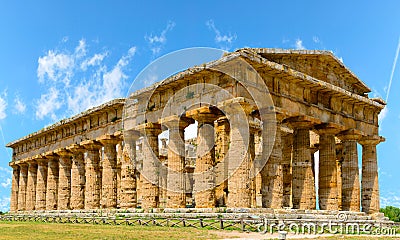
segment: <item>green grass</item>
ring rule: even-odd
[[[12,222],[0,221],[0,239],[67,239],[155,239],[159,240],[164,239],[216,239],[219,237],[205,229],[183,228],[178,228],[138,226],[120,226],[102,225],[80,224],[67,224],[49,223],[27,222]]]

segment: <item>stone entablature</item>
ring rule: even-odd
[[[260,49],[241,49],[213,62],[178,73],[153,86],[134,92],[126,99],[118,99],[92,109],[8,144],[13,150],[13,158],[9,165],[13,168],[11,210],[39,210],[137,208],[183,208],[189,205],[199,208],[211,208],[225,206],[231,208],[266,208],[281,209],[287,207],[298,209],[313,209],[330,210],[363,211],[370,214],[379,212],[379,194],[376,145],[385,140],[378,135],[378,115],[385,105],[382,99],[368,99],[369,88],[352,73],[330,53],[325,51],[292,51]],[[187,142],[183,141],[185,128],[197,120],[197,138]],[[362,155],[363,163],[361,185],[358,167],[357,143],[363,145]],[[271,97],[261,99],[266,102],[261,109],[255,96],[263,89]],[[320,175],[316,175],[314,155],[318,150]],[[169,130],[169,140],[159,140],[160,132]],[[318,191],[314,188],[317,177],[320,184]],[[262,118],[263,114],[270,114],[274,119]],[[263,153],[263,149],[271,149],[267,156]]]
[[[66,147],[73,143],[78,143],[86,139],[92,139],[107,133],[112,134],[117,131],[122,129],[122,112],[125,99],[116,99],[106,103],[83,112],[70,118],[62,120],[50,126],[12,142],[8,143],[6,146],[13,149],[13,157],[12,161],[22,160],[30,156],[53,150],[60,147]]]

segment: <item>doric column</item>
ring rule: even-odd
[[[117,137],[120,139],[116,147],[117,149],[117,188],[117,208],[120,208],[121,206],[121,170],[123,154],[123,148],[122,139],[123,139],[122,135]]]
[[[215,158],[216,168],[215,166],[216,181],[217,185],[215,190],[215,194],[218,207],[226,206],[227,201],[228,183],[228,161],[225,157],[228,152],[229,148],[230,134],[230,125],[228,120],[226,117],[222,117],[217,119],[215,129]]]
[[[337,177],[336,149],[335,133],[336,134],[340,133],[340,129],[336,127],[331,124],[322,124],[316,126],[316,131],[319,135],[319,187],[318,189],[319,207],[320,210],[338,210],[338,204]]]
[[[310,144],[310,130],[313,125],[313,119],[303,116],[299,117],[295,117],[284,120],[291,125],[294,131],[293,140],[292,176],[292,198],[293,208],[298,209],[316,209],[315,179],[311,157]]]
[[[292,207],[292,160],[293,138],[293,133],[288,132],[286,131],[282,131],[281,133],[282,145],[282,157],[283,179],[283,207]]]
[[[102,198],[101,202],[102,208],[117,208],[117,159],[116,144],[120,141],[115,136],[111,135],[104,135],[97,139],[104,147],[104,152],[102,166]]]
[[[71,175],[71,187],[70,208],[73,209],[84,209],[85,199],[85,172],[84,153],[85,149],[81,146],[77,144],[73,144],[67,147],[68,151],[72,152]]]
[[[27,186],[28,168],[28,164],[24,162],[23,162],[18,163],[18,164],[20,168],[19,184],[18,199],[18,210],[26,210],[26,194]]]
[[[137,162],[136,147],[136,142],[140,136],[139,132],[132,130],[126,130],[123,135],[124,137],[124,142],[123,153],[121,161],[121,181],[120,186],[121,184],[120,197],[120,208],[137,208],[137,190],[136,167]]]
[[[337,192],[338,206],[338,210],[342,210],[342,165],[343,159],[342,155],[343,145],[340,143],[336,142],[336,157],[337,175]]]
[[[36,200],[35,202],[36,196],[36,192],[37,174],[38,166],[36,162],[34,160],[30,160],[28,163],[28,174],[27,183],[26,202],[26,210],[35,210],[35,208]]]
[[[158,136],[161,132],[161,128],[160,124],[152,123],[146,123],[141,125],[137,126],[137,130],[139,130],[143,136],[143,168],[142,172],[143,180],[142,188],[143,186],[142,204],[142,208],[145,209],[155,208],[159,207],[159,168],[160,162],[158,158],[159,153],[158,140]]]
[[[47,180],[48,166],[47,159],[45,158],[41,155],[36,155],[34,158],[36,161],[38,165],[37,175],[36,188],[36,199],[35,210],[46,210],[46,200],[47,184]]]
[[[18,201],[19,183],[20,169],[18,165],[13,162],[12,161],[9,165],[11,166],[13,170],[12,177],[11,195],[10,206],[10,211],[13,212],[18,210]]]
[[[46,201],[46,210],[57,210],[58,194],[58,189],[59,169],[59,165],[58,156],[56,155],[52,152],[48,152],[42,155],[47,159],[48,166],[47,179]]]
[[[377,136],[367,136],[369,137],[364,137],[360,140],[360,144],[362,144],[362,176],[361,185],[362,187],[361,192],[362,200],[361,198],[362,211],[368,214],[378,213],[380,209],[379,193],[378,172],[377,154],[376,147],[380,142],[384,141],[384,138]]]
[[[283,175],[282,156],[281,127],[282,115],[276,114],[276,121],[272,121],[271,123],[266,122],[263,125],[263,131],[272,132],[267,130],[271,128],[276,128],[275,134],[275,138],[272,144],[273,144],[272,151],[267,162],[264,167],[262,171],[262,184],[263,206],[267,208],[279,209],[283,207]],[[267,143],[263,143],[263,147],[265,148]],[[272,125],[270,126],[264,126],[265,125]]]
[[[96,141],[92,140],[85,140],[79,144],[86,149],[85,166],[86,183],[85,184],[85,209],[96,209],[100,208],[100,198],[101,186],[102,178],[100,168],[100,160],[99,151],[102,147],[102,145]]]
[[[58,208],[59,210],[63,210],[70,209],[71,187],[71,161],[72,153],[66,149],[62,148],[61,148],[54,151],[59,157],[59,173],[58,196]]]
[[[198,121],[197,143],[196,162],[196,166],[194,172],[194,188],[196,208],[210,208],[215,207],[216,202],[215,193],[215,174],[214,170],[215,162],[215,142],[214,121],[220,116],[217,109],[206,106],[186,112],[186,116],[194,119]]]
[[[343,146],[342,157],[343,155],[342,170],[342,210],[347,211],[351,211],[360,212],[360,192],[359,171],[358,162],[357,141],[361,136],[359,132],[353,129],[341,133],[337,136],[341,139]]]
[[[168,128],[169,132],[168,155],[167,183],[167,198],[166,207],[171,208],[185,208],[186,204],[185,177],[184,173],[185,167],[185,150],[184,129],[195,121],[184,117],[180,118],[179,116],[171,116],[159,120],[159,124],[160,123]]]

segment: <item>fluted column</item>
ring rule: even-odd
[[[385,139],[378,136],[370,136],[368,137],[363,137],[360,142],[362,145],[362,178],[361,183],[362,187],[361,192],[362,200],[361,198],[362,211],[368,214],[378,213],[380,209],[379,191],[378,174],[378,170],[377,155],[376,146]]]
[[[283,207],[292,207],[292,161],[293,139],[293,134],[289,132],[281,132],[282,144],[282,157],[283,179]]]
[[[167,200],[166,207],[171,208],[185,208],[186,204],[185,177],[184,173],[185,167],[185,152],[184,129],[191,124],[194,123],[194,119],[189,119],[184,117],[180,118],[179,116],[171,116],[159,120],[160,123],[168,128],[169,132],[168,155],[167,183]]]
[[[86,149],[85,166],[86,183],[85,184],[85,209],[96,209],[100,208],[100,198],[101,186],[102,178],[100,168],[100,160],[99,151],[102,147],[102,145],[96,141],[92,140],[85,140],[79,144]]]
[[[341,133],[337,136],[342,140],[343,147],[342,156],[343,156],[342,169],[342,210],[347,211],[351,211],[360,212],[360,189],[359,172],[358,161],[357,140],[361,137],[360,133],[355,130],[348,130]]]
[[[20,168],[19,184],[18,199],[18,210],[26,210],[26,194],[27,186],[28,168],[28,164],[23,162],[19,163],[18,164]]]
[[[102,198],[101,202],[102,208],[117,208],[117,159],[116,144],[120,141],[112,135],[104,135],[97,139],[104,147],[104,153],[102,165]]]
[[[126,130],[123,135],[124,137],[124,144],[122,157],[121,162],[121,174],[120,207],[123,208],[137,208],[137,188],[136,169],[137,163],[136,146],[136,142],[140,136],[139,132],[132,130]]]
[[[118,136],[119,140],[120,139],[116,147],[117,149],[117,188],[117,208],[120,208],[121,206],[121,170],[123,154],[122,136]]]
[[[19,183],[20,169],[18,165],[13,162],[11,162],[10,165],[11,166],[13,170],[12,177],[11,196],[10,205],[10,211],[13,212],[18,210],[18,201]]]
[[[229,149],[230,133],[230,125],[228,119],[225,117],[220,117],[216,122],[215,133],[216,131],[215,153],[216,151],[215,159],[216,165],[215,169],[216,177],[216,181],[217,185],[215,190],[215,194],[218,207],[226,206],[227,201],[228,183],[228,161],[225,157],[227,154]]]
[[[310,147],[310,129],[313,124],[307,117],[295,117],[286,120],[292,127],[294,131],[293,140],[293,148],[292,171],[292,198],[293,208],[298,209],[315,209],[316,207],[315,178],[313,170]]]
[[[63,210],[70,209],[71,187],[71,161],[72,153],[64,148],[61,148],[54,151],[59,157],[59,172],[58,195],[58,199],[57,197],[58,202],[57,206],[59,210]]]
[[[142,208],[145,209],[155,208],[159,207],[160,198],[159,193],[159,168],[160,162],[158,158],[159,154],[158,140],[158,136],[161,132],[161,125],[154,123],[146,123],[141,125],[136,128],[143,134],[143,169],[142,173],[143,181],[142,188],[143,186],[142,204]]]
[[[196,208],[210,208],[215,207],[216,203],[215,192],[215,174],[214,170],[215,162],[215,141],[214,122],[219,116],[211,107],[202,107],[186,112],[186,116],[194,119],[198,121],[197,141],[196,164],[194,172],[194,191]]]
[[[58,191],[59,169],[59,165],[58,156],[56,155],[52,152],[48,152],[43,155],[47,160],[48,164],[47,180],[46,201],[46,210],[57,210],[58,195]]]
[[[67,147],[68,151],[72,152],[71,175],[71,186],[70,209],[84,209],[85,199],[85,183],[86,181],[85,172],[84,153],[85,149],[81,146],[77,144],[73,144]]]
[[[27,183],[26,202],[26,210],[35,210],[36,198],[36,192],[37,174],[38,166],[36,162],[34,160],[30,160],[28,163],[28,174]]]
[[[342,165],[343,159],[342,154],[343,146],[342,144],[337,142],[336,145],[336,157],[337,175],[337,192],[338,206],[338,210],[342,210]]]
[[[262,187],[263,203],[263,207],[277,209],[283,208],[283,176],[282,155],[281,128],[280,123],[281,119],[276,119],[276,122],[266,123],[267,124],[275,124],[272,126],[265,126],[264,131],[271,127],[276,128],[275,141],[274,139],[272,151],[267,162],[264,167],[262,171]]]
[[[338,204],[337,177],[336,149],[335,135],[341,130],[331,125],[327,124],[324,124],[316,126],[316,130],[319,135],[319,186],[318,191],[319,205],[319,209],[324,210],[338,210]]]
[[[46,200],[47,184],[47,180],[48,166],[47,159],[40,155],[35,155],[35,159],[38,165],[37,175],[36,188],[36,204],[35,209],[38,210],[46,210]]]

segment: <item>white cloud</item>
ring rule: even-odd
[[[21,100],[19,96],[17,95],[14,100],[14,112],[18,114],[22,114],[25,113],[26,109],[26,107],[25,103]]]
[[[395,191],[382,191],[382,193],[380,195],[381,207],[392,206],[396,207],[400,207],[400,193]]]
[[[50,50],[45,56],[39,58],[38,61],[37,77],[41,83],[48,79],[55,82],[61,80],[68,84],[70,80],[71,74],[71,70],[74,64],[74,59],[70,55],[63,53],[58,53],[54,51]]]
[[[4,181],[6,182],[2,182],[0,183],[3,188],[7,188],[11,186],[11,178],[8,178]]]
[[[389,111],[388,107],[386,105],[385,108],[384,107],[378,116],[378,120],[380,124],[386,117]]]
[[[227,49],[229,44],[229,48],[233,42],[234,41],[235,41],[237,37],[236,34],[231,35],[233,34],[230,33],[226,34],[221,34],[220,30],[216,28],[216,27],[213,20],[209,20],[206,22],[206,26],[211,30],[214,31],[215,35],[215,42],[219,44],[223,44],[225,45],[224,48]]]
[[[160,52],[162,48],[162,46],[166,44],[167,40],[167,33],[172,30],[175,26],[176,25],[175,22],[169,21],[171,22],[168,22],[166,27],[162,31],[159,35],[150,34],[150,36],[145,35],[145,40],[150,44],[150,48],[152,52],[153,56],[158,55]]]
[[[44,94],[42,94],[40,99],[36,102],[37,106],[36,113],[36,117],[39,119],[43,119],[45,116],[50,115],[53,120],[57,119],[55,112],[56,110],[60,109],[62,105],[62,101],[59,97],[59,92],[56,88],[52,87],[51,86],[48,93]]]
[[[7,105],[7,101],[5,99],[6,95],[6,91],[5,93],[4,91],[2,95],[0,95],[0,120],[5,119],[7,116],[6,111]]]
[[[313,36],[313,42],[318,44],[319,42],[320,44],[320,39],[316,36]]]
[[[303,44],[302,40],[300,39],[296,39],[295,46],[296,49],[299,50],[304,50],[306,49],[304,45]]]
[[[96,66],[101,64],[101,63],[107,55],[108,54],[106,51],[105,53],[97,54],[96,54],[91,58],[87,59],[82,62],[80,66],[83,71],[87,70],[88,67]]]
[[[5,212],[9,211],[10,198],[8,197],[2,196],[4,197],[0,198],[0,211]]]
[[[100,52],[91,54],[85,40],[80,40],[77,46],[71,51],[66,51],[51,50],[44,56],[39,58],[38,75],[39,82],[45,85],[48,90],[35,101],[36,105],[36,118],[41,119],[48,117],[55,121],[59,117],[67,117],[108,101],[118,97],[123,97],[123,91],[127,85],[126,80],[128,79],[127,70],[136,52],[136,48],[132,47],[114,64],[109,64],[113,67],[108,67],[109,63],[107,60],[111,53],[104,49]],[[60,111],[62,109],[66,110]]]

